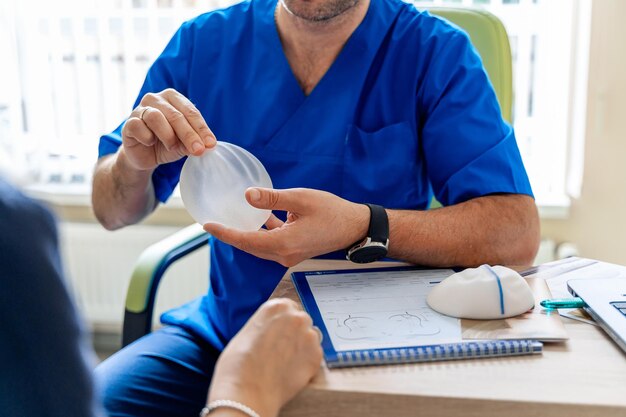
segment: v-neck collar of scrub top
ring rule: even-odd
[[[277,7],[280,7],[280,1],[275,1],[274,7],[266,8],[263,17],[263,23],[268,24],[272,26],[272,30],[264,31],[268,36],[268,40],[271,48],[277,52],[277,61],[279,65],[290,73],[290,78],[294,87],[303,102],[315,96],[316,92],[324,88],[324,84],[328,83],[334,77],[345,77],[345,69],[350,66],[344,64],[354,64],[356,59],[361,58],[367,58],[364,53],[369,49],[368,46],[373,46],[369,50],[373,52],[378,49],[379,42],[375,41],[382,40],[367,35],[368,26],[378,23],[382,23],[376,9],[381,0],[371,0],[369,7],[361,23],[357,26],[336,58],[327,71],[318,82],[310,94],[306,95],[300,86],[285,54],[283,46],[279,34],[275,16]],[[370,29],[383,29],[381,28],[373,27]],[[378,22],[375,21],[378,16]]]
[[[349,38],[333,63],[308,96],[302,90],[285,55],[276,24],[275,12],[280,2],[273,0],[255,0],[262,4],[256,10],[259,14],[256,19],[259,24],[254,26],[255,36],[268,46],[271,61],[278,77],[288,77],[288,81],[283,79],[281,95],[292,113],[263,147],[267,150],[272,149],[288,151],[290,147],[280,138],[288,138],[294,124],[301,129],[300,119],[311,120],[310,113],[316,106],[332,106],[350,113],[348,123],[352,121],[357,108],[362,88],[376,55],[390,28],[401,9],[401,3],[395,0],[389,1],[371,0],[365,17]],[[302,150],[298,145],[292,142],[294,153]]]

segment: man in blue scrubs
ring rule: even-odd
[[[266,167],[277,191],[253,189],[246,192],[250,204],[276,210],[265,230],[245,233],[211,224],[204,227],[216,237],[211,243],[210,289],[207,295],[163,315],[162,322],[171,327],[147,336],[104,363],[97,372],[105,394],[105,404],[112,415],[193,415],[193,399],[178,378],[199,361],[193,351],[168,342],[178,336],[212,348],[212,362],[226,343],[273,290],[288,266],[317,255],[344,257],[343,250],[366,236],[371,215],[366,202],[385,207],[389,225],[388,257],[426,265],[529,264],[538,248],[538,217],[532,194],[511,127],[502,120],[497,100],[480,61],[467,36],[450,25],[397,0],[254,0],[203,15],[183,24],[151,68],[130,117],[113,132],[101,138],[93,193],[94,211],[104,226],[111,230],[140,221],[173,193],[186,155],[200,155],[215,145],[217,139],[234,143],[253,153]],[[445,206],[436,210],[426,210],[433,195]],[[139,405],[126,400],[129,392],[144,399]],[[212,366],[202,363],[208,373]]]

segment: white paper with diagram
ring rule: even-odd
[[[458,342],[462,340],[460,320],[439,314],[428,307],[426,298],[431,288],[454,272],[448,268],[439,270],[422,270],[338,273],[327,275],[307,275],[307,281],[314,297],[333,345],[337,351],[393,347],[397,348],[424,345]]]

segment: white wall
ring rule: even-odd
[[[593,0],[588,103],[583,187],[580,199],[573,201],[569,218],[564,220],[542,220],[542,234],[558,241],[572,241],[579,247],[581,256],[595,258],[626,265],[626,25],[624,21],[626,14],[626,0]]]

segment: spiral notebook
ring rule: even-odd
[[[423,269],[416,267],[392,267],[386,268],[326,271],[292,272],[292,279],[303,305],[323,334],[322,345],[327,366],[331,368],[397,363],[422,362],[458,359],[537,354],[542,352],[542,343],[536,340],[525,339],[513,340],[464,340],[461,320],[442,315],[429,308],[426,303],[426,296],[432,287],[456,271],[449,269]]]

